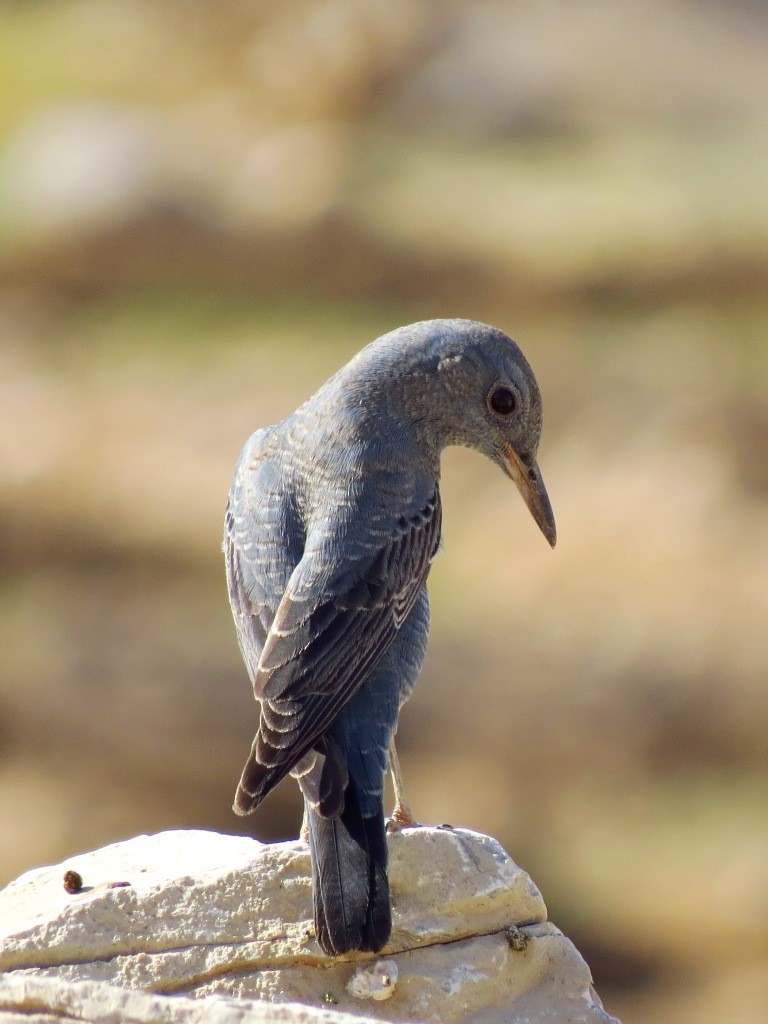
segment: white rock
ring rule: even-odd
[[[0,1016],[4,1024],[17,1021],[21,1024],[60,1024],[67,1021],[86,1021],[92,1024],[156,1024],[161,1021],[165,1024],[378,1024],[374,1018],[349,1014],[332,1009],[312,1007],[295,1003],[272,1004],[256,1000],[230,1000],[218,997],[204,1000],[159,996],[91,982],[63,982],[53,979],[11,978],[0,978]]]
[[[379,960],[371,965],[358,967],[346,987],[348,992],[354,997],[360,999],[373,999],[379,1001],[390,998],[394,993],[398,975],[398,968],[395,960]]]
[[[311,917],[310,865],[307,846],[299,841],[267,846],[252,839],[198,831],[180,831],[144,836],[72,858],[57,866],[29,871],[0,893],[0,967],[14,983],[64,984],[90,981],[126,989],[150,990],[157,997],[194,996],[192,1007],[221,1006],[221,997],[236,997],[241,1011],[245,1000],[290,1001],[353,1012],[361,1005],[347,987],[359,968],[376,968],[375,958],[363,953],[335,959],[325,957],[316,942]],[[546,919],[546,909],[536,886],[493,839],[464,830],[417,828],[390,836],[390,881],[393,900],[393,934],[383,953],[394,967],[391,996],[377,1006],[378,1019],[498,1024],[551,1019],[560,1023],[609,1024],[613,1021],[603,1010],[591,987],[589,969],[568,939]],[[79,894],[67,895],[62,884],[65,870],[77,870],[85,886]],[[82,1008],[81,1020],[98,1020]],[[121,1009],[111,1020],[129,1020]],[[516,925],[514,942],[505,930]],[[185,1000],[173,999],[168,1004],[178,1008]]]

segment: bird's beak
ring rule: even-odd
[[[553,549],[556,543],[556,525],[550,501],[538,466],[535,460],[525,463],[511,446],[504,445],[503,465],[506,472],[515,483],[535,521]]]

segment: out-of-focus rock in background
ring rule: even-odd
[[[12,979],[57,982],[52,994],[61,998],[73,983],[92,982],[172,996],[191,996],[215,1008],[221,996],[334,1007],[351,1014],[375,1001],[377,1020],[488,1024],[510,1021],[556,1020],[562,1024],[619,1024],[604,1011],[583,957],[548,917],[543,898],[529,877],[492,838],[465,830],[423,827],[400,831],[389,837],[393,917],[393,935],[378,959],[362,952],[328,959],[314,937],[308,844],[302,841],[265,845],[246,837],[187,830],[140,836],[49,867],[29,871],[0,892],[0,971]],[[115,1020],[132,1020],[116,996]],[[170,1002],[155,1018],[165,1020],[176,1004]],[[5,1003],[0,984],[0,1011]]]
[[[133,0],[45,0],[0,6],[0,809],[0,876],[143,831],[185,826],[250,831],[267,840],[296,834],[301,813],[290,783],[245,822],[228,810],[257,717],[228,611],[219,546],[225,494],[238,453],[250,431],[289,412],[365,342],[401,323],[432,316],[467,316],[495,323],[521,342],[542,384],[546,420],[540,460],[558,518],[559,548],[550,553],[508,481],[472,452],[449,451],[444,472],[446,550],[432,572],[433,631],[425,673],[401,721],[400,740],[412,798],[420,820],[466,825],[495,834],[546,890],[551,913],[584,952],[610,1011],[634,1021],[763,1020],[768,876],[766,637],[768,586],[768,204],[768,14],[757,3],[440,3],[418,0],[260,4]]]

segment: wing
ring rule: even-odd
[[[229,595],[239,643],[251,680],[255,684],[260,657],[273,619],[292,574],[302,555],[304,543],[301,529],[291,507],[282,465],[271,450],[270,439],[274,428],[266,428],[255,433],[246,444],[235,472],[226,509],[223,549],[225,557]]]
[[[241,780],[235,806],[240,813],[249,813],[283,776],[314,747],[387,650],[418,597],[439,546],[441,526],[441,505],[436,484],[424,501],[415,504],[409,514],[392,519],[388,530],[379,523],[345,545],[355,553],[328,572],[328,538],[309,536],[305,556],[292,575],[273,620],[259,662],[254,686],[262,699],[262,720]]]

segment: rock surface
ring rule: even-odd
[[[124,989],[96,982],[62,982],[55,979],[11,978],[0,979],[0,1020],[5,1024],[55,1024],[70,1021],[87,1021],[93,1024],[157,1024],[162,1021],[171,1024],[377,1024],[375,1018],[349,1014],[330,1008],[320,1008],[291,1002],[277,1005],[259,1000],[235,1000],[218,997],[201,1000],[180,997],[172,998]]]
[[[379,968],[367,953],[331,960],[318,948],[312,925],[308,847],[301,841],[266,846],[253,839],[200,831],[175,831],[140,837],[24,874],[0,893],[0,971],[9,972],[0,986],[0,1008],[6,1012],[91,1020],[196,1019],[203,1016],[199,1000],[233,1021],[265,1020],[256,1000],[306,1004],[291,1011],[290,1020],[345,1020],[345,1012],[382,1020],[488,1024],[553,1020],[561,1023],[614,1024],[593,991],[588,967],[569,940],[546,917],[546,908],[537,888],[494,839],[464,830],[417,828],[390,836],[390,875],[393,904],[393,932]],[[125,990],[144,990],[167,1002],[163,1011]],[[83,889],[72,894],[64,889],[66,871],[80,875]],[[375,1003],[360,997],[369,990]],[[322,1015],[308,1016],[308,1006]]]

